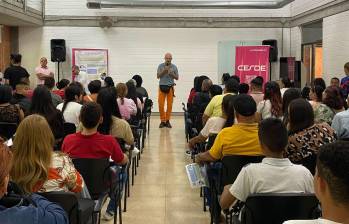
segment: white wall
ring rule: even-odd
[[[329,83],[330,79],[335,76],[339,78],[344,77],[344,72],[343,68],[345,63],[349,61],[349,29],[347,29],[348,25],[349,17],[349,11],[332,16],[328,17],[323,20],[323,56],[324,76],[326,83]]]
[[[290,4],[291,16],[294,16],[305,12],[316,8],[323,5],[330,3],[337,0],[296,0]]]
[[[117,9],[88,9],[86,6],[87,0],[46,0],[45,7],[46,5],[46,15],[73,16],[94,16],[98,15],[111,16],[129,16],[162,17],[280,17],[284,16],[286,17],[290,16],[290,6],[288,5],[280,9],[243,9],[245,10],[237,9],[129,9],[125,8]]]
[[[173,61],[179,68],[180,79],[177,83],[176,99],[174,105],[174,111],[181,111],[181,101],[186,102],[189,91],[193,84],[193,76],[204,74],[210,76],[214,82],[217,82],[218,56],[218,41],[229,40],[261,41],[265,39],[277,39],[281,44],[281,29],[266,28],[254,29],[189,29],[181,28],[177,29],[143,28],[113,28],[106,30],[96,27],[49,27],[37,28],[23,27],[19,29],[19,49],[23,56],[23,65],[33,74],[34,68],[38,65],[38,61],[41,56],[45,56],[50,57],[50,39],[61,38],[66,40],[67,48],[67,61],[63,67],[65,77],[70,77],[71,48],[105,48],[109,50],[109,69],[110,73],[117,82],[126,81],[132,77],[132,75],[138,73],[142,75],[144,79],[144,85],[149,91],[152,98],[156,100],[158,82],[155,77],[158,64],[162,62],[164,53],[168,51],[173,53]],[[277,77],[278,71],[278,66],[274,71],[274,76]],[[157,102],[155,102],[154,110],[157,110]],[[289,50],[285,48],[285,53]],[[289,38],[285,38],[287,42]]]

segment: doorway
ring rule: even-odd
[[[322,78],[323,72],[323,49],[322,42],[318,42],[314,43],[304,44],[302,46],[302,60],[305,67],[305,77],[306,85],[310,85],[312,81],[316,78]]]

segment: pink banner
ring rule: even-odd
[[[251,80],[258,76],[262,76],[265,82],[269,81],[269,74],[270,70],[269,55],[270,46],[238,46],[236,47],[235,70],[235,74],[240,77],[241,83],[245,83],[250,84]]]

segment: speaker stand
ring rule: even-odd
[[[60,80],[60,62],[59,61],[57,62],[58,68],[58,77],[56,78],[58,78],[57,82],[61,81]]]

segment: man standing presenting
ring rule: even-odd
[[[174,84],[175,86],[174,80],[178,80],[179,74],[178,76],[178,71],[177,66],[171,63],[172,59],[172,55],[170,53],[166,53],[164,58],[165,62],[159,65],[157,71],[157,77],[160,81],[159,80],[159,85],[158,102],[161,122],[159,128],[163,128],[165,127],[172,128],[170,121],[172,111],[172,107],[174,94]],[[165,113],[165,100],[167,100],[167,110]]]
[[[47,63],[47,58],[43,57],[40,60],[40,67],[39,65],[36,69],[35,67],[35,72],[38,79],[37,80],[37,85],[43,85],[46,78],[50,77],[54,78],[54,73],[48,68]]]

